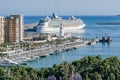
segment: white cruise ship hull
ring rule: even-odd
[[[36,31],[37,29],[37,32],[44,33],[50,33],[59,32],[60,30],[60,28],[58,27],[55,28],[54,26],[54,28],[45,26],[39,26],[41,27],[37,27]],[[64,31],[67,32],[71,32],[75,30],[80,30],[84,28],[85,26],[85,24],[77,26],[65,27],[64,25]]]

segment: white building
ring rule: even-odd
[[[2,16],[0,16],[0,44],[3,43],[4,43],[4,17]]]
[[[62,24],[61,23],[60,30],[60,37],[63,38],[64,36],[64,28]]]

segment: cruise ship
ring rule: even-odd
[[[40,21],[36,27],[36,31],[41,33],[54,32],[59,32],[61,24],[63,25],[64,31],[79,30],[83,29],[85,26],[85,25],[81,19],[78,19],[73,16],[67,19],[63,19],[54,13],[53,14],[51,18],[50,19],[47,15],[45,19],[40,20]]]

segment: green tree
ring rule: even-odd
[[[112,73],[110,73],[109,78],[111,80],[116,80],[115,77],[116,76]]]

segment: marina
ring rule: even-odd
[[[65,43],[59,44],[48,45],[43,47],[39,49],[30,50],[26,51],[21,50],[14,52],[16,51],[12,52],[12,50],[10,54],[10,51],[8,54],[6,51],[6,58],[5,56],[6,59],[18,64],[25,64],[25,62],[27,62],[38,59],[41,57],[44,57],[57,53],[59,54],[60,52],[67,51],[71,49],[75,49],[81,46],[84,46],[88,44],[88,43],[92,43],[91,44],[96,42],[96,40],[86,39],[80,39],[80,38],[72,42],[70,41]],[[2,59],[3,60],[0,64],[1,65],[5,65],[3,64],[4,60]],[[8,66],[11,66],[8,62],[8,65],[7,64],[6,62],[7,67]],[[20,53],[15,53],[18,52]]]

